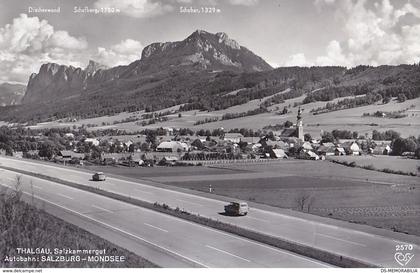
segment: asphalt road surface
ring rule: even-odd
[[[23,175],[21,188],[30,202],[33,196],[37,203],[50,213],[71,223],[83,228],[131,251],[163,267],[224,267],[246,267],[250,268],[259,267],[330,267],[327,264],[302,256],[275,248],[177,218],[88,192],[59,184],[50,181]],[[17,173],[0,169],[0,186],[11,188],[15,186]]]
[[[321,216],[319,221],[300,218],[260,209],[252,208],[246,217],[230,217],[222,215],[223,207],[227,202],[177,191],[143,184],[123,179],[108,177],[105,182],[96,182],[90,181],[92,173],[45,164],[41,162],[27,161],[0,157],[0,165],[48,175],[84,185],[95,186],[108,191],[151,202],[165,203],[174,208],[178,207],[187,211],[222,221],[267,234],[308,245],[334,253],[353,258],[383,267],[400,267],[395,258],[397,245],[410,244],[414,247],[410,252],[414,256],[407,266],[420,267],[420,247],[408,240],[411,236],[407,236],[407,240],[398,240],[367,232],[323,223]]]

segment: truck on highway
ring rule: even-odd
[[[247,215],[249,211],[249,208],[247,203],[245,202],[231,202],[231,203],[225,206],[224,209],[226,214],[229,215],[239,215],[237,216],[243,215]]]
[[[92,176],[92,180],[95,181],[105,181],[106,179],[106,178],[103,172],[97,172]]]

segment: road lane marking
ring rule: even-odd
[[[157,229],[164,232],[169,232],[167,230],[160,228],[150,224],[146,223],[144,223],[145,225],[151,227],[155,229]]]
[[[193,202],[188,201],[181,199],[177,199],[175,200],[179,201],[191,204],[199,206],[203,206],[203,205]]]
[[[202,228],[210,230],[223,235],[227,237],[230,237],[235,239],[240,240],[268,249],[272,250],[272,251],[284,254],[307,261],[320,265],[324,267],[328,267],[329,268],[333,266],[313,259],[298,255],[288,251],[283,250],[267,245],[254,241],[247,239],[218,230],[214,229],[204,226],[202,226]]]
[[[94,205],[90,205],[93,207],[101,210],[106,212],[113,213],[115,213],[113,211],[103,208],[99,206]]]
[[[248,262],[250,262],[250,260],[246,259],[231,253],[217,248],[213,247],[209,245],[207,245],[205,246],[212,249],[223,253],[234,257],[245,261]]]
[[[105,223],[87,215],[69,208],[63,206],[43,198],[36,195],[33,195],[36,198],[45,202],[61,208],[88,219],[120,232],[130,236],[147,243],[161,249],[174,254],[184,259],[206,268],[210,267],[198,261],[197,261],[187,257],[172,250],[167,249],[167,248],[151,242],[143,238],[121,229],[113,226],[109,224]],[[25,194],[30,196],[33,194],[27,193],[29,192],[21,191]],[[11,188],[10,186],[0,183],[0,185],[2,185],[6,187]]]
[[[43,190],[41,189],[43,188],[35,185],[31,185],[35,188]]]
[[[270,223],[271,223],[271,222],[267,220],[254,217],[250,216],[247,216],[247,218],[253,219],[259,221]]]
[[[57,194],[65,198],[72,200],[73,200],[75,199],[71,197],[64,194],[59,193]]]
[[[340,241],[361,246],[366,247],[366,245],[364,244],[359,243],[351,241],[350,241],[343,239],[328,235],[320,233],[317,233],[315,234],[320,236],[329,238]]]
[[[147,191],[145,191],[138,189],[134,189],[135,191],[146,194],[152,195],[155,194]]]

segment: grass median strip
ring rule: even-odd
[[[265,234],[226,223],[216,220],[193,214],[178,208],[171,208],[166,204],[152,203],[111,192],[106,191],[98,188],[71,182],[57,178],[35,173],[8,167],[0,166],[0,168],[19,173],[47,180],[75,188],[87,191],[128,203],[163,213],[186,220],[236,235],[265,244],[311,258],[333,265],[341,267],[348,267],[352,268],[359,267],[376,267],[376,265],[371,264],[348,257],[346,257],[309,246],[301,244],[284,239]]]

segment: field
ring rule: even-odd
[[[210,183],[216,194],[284,208],[299,209],[296,199],[304,195],[309,195],[311,200],[309,212],[317,215],[362,223],[373,226],[419,235],[420,215],[420,184],[418,177],[396,175],[343,166],[325,161],[282,160],[263,164],[242,164],[221,166],[217,168],[199,167],[180,167],[132,168],[98,167],[101,171],[138,178],[143,178],[151,181],[184,188],[207,192]]]
[[[379,170],[384,169],[389,169],[395,171],[400,171],[408,173],[412,172],[413,173],[419,173],[418,169],[420,166],[420,160],[410,159],[403,157],[392,156],[378,155],[363,155],[359,156],[353,157],[349,159],[348,157],[332,156],[329,158],[342,162],[346,161],[349,162],[355,161],[356,165],[361,167],[366,166],[372,165],[375,169]]]
[[[92,124],[96,126],[89,129],[91,130],[112,128],[130,131],[141,130],[145,128],[171,127],[176,128],[191,128],[194,130],[203,129],[213,129],[222,127],[226,129],[237,128],[242,128],[261,129],[265,126],[283,123],[287,120],[295,122],[298,107],[294,107],[294,103],[299,103],[305,98],[302,96],[268,107],[271,112],[250,116],[240,118],[207,123],[195,126],[195,122],[209,118],[220,117],[224,114],[229,113],[238,113],[256,109],[267,97],[260,100],[253,100],[241,105],[231,107],[223,110],[210,112],[204,111],[193,111],[181,112],[181,118],[177,114],[169,115],[167,121],[144,126],[137,125],[136,122],[129,122],[114,124],[115,120],[119,122],[130,117],[140,118],[144,112],[125,113],[121,113],[117,115],[94,118],[72,122],[58,121],[41,123],[30,128],[68,127]],[[390,112],[394,111],[403,110],[413,107],[411,110],[420,110],[420,98],[399,103],[395,99],[386,105],[378,104],[343,110],[317,115],[314,116],[310,111],[319,107],[325,106],[328,102],[315,102],[303,105],[304,130],[309,133],[314,137],[319,137],[322,131],[331,131],[335,129],[341,129],[345,128],[352,131],[358,131],[360,135],[371,134],[373,130],[383,131],[391,129],[400,132],[403,137],[407,137],[412,135],[417,136],[420,129],[420,125],[419,112],[403,112],[409,116],[397,119],[373,117],[362,117],[363,113],[372,113],[376,111],[386,111]],[[289,113],[282,115],[275,114],[285,106],[289,107]],[[176,106],[158,111],[176,110],[180,106]],[[339,98],[331,102],[336,102],[345,98]],[[103,125],[104,122],[111,125]]]

